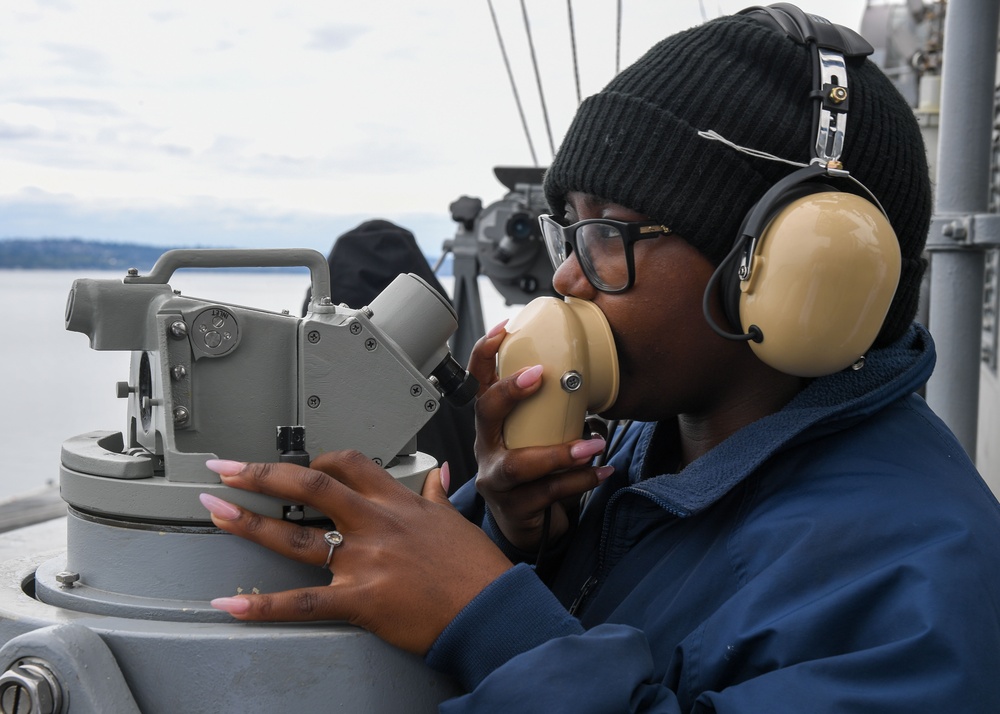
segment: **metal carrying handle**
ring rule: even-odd
[[[313,303],[331,299],[331,290],[328,260],[317,250],[296,248],[292,249],[176,249],[164,252],[147,275],[129,275],[123,279],[126,284],[166,284],[177,269],[184,268],[228,268],[265,267],[307,267],[310,271]]]

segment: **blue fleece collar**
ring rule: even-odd
[[[637,424],[634,428],[641,429],[635,444],[635,456],[630,473],[631,490],[644,495],[668,510],[682,516],[690,515],[707,507],[727,493],[774,454],[802,440],[813,439],[819,434],[840,430],[870,415],[892,402],[909,395],[926,382],[932,372],[936,358],[932,338],[923,326],[913,323],[906,334],[890,346],[868,352],[864,367],[856,372],[850,369],[825,377],[816,379],[781,410],[743,428],[677,474],[665,474],[639,481],[644,466],[650,456],[656,423]]]

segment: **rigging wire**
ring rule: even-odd
[[[577,55],[577,51],[572,6],[572,0],[567,0],[568,13],[569,19],[569,28],[571,44],[572,59],[574,72],[575,84],[578,106],[582,103],[581,90]]]
[[[618,0],[617,5],[616,32],[616,48],[615,71],[615,75],[620,73],[621,40],[622,12],[622,1]]]
[[[545,124],[551,152],[554,157],[555,150],[549,118],[536,55],[530,28],[530,24],[526,7],[525,0],[520,1],[525,26],[525,30],[528,42],[542,109]]]
[[[503,40],[502,35],[493,6],[492,0],[487,0],[502,56],[511,86],[518,111],[534,165],[539,166],[538,160],[527,123],[522,104]]]
[[[498,43],[529,149],[535,166],[540,166],[531,136],[523,106],[492,0],[487,0]],[[549,116],[525,0],[520,0],[523,20],[547,135],[551,152],[555,156],[555,148]],[[576,94],[578,106],[582,103],[582,96],[572,0],[567,0],[568,19]],[[620,73],[621,57],[622,1],[617,0],[615,65],[615,74]]]

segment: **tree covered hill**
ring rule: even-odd
[[[134,267],[143,272],[148,271],[163,253],[175,247],[152,246],[126,243],[103,242],[76,238],[0,238],[0,269],[91,270],[125,270]],[[438,277],[452,275],[452,257],[449,253],[437,272]],[[295,271],[299,268],[266,268],[264,270]],[[429,256],[425,256],[431,266],[435,263]],[[255,271],[260,269],[246,268],[241,270]]]
[[[146,270],[153,265],[158,257],[170,248],[122,243],[112,243],[70,238],[48,238],[32,239],[10,238],[0,240],[0,269],[92,269],[125,270],[132,266]]]

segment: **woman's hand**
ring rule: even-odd
[[[212,604],[243,621],[343,620],[364,628],[395,645],[422,656],[463,607],[512,565],[480,529],[466,520],[446,500],[447,469],[431,471],[424,486],[424,498],[412,492],[358,451],[328,452],[312,462],[310,469],[289,464],[246,464],[230,461],[209,461],[209,468],[218,473],[225,485],[306,504],[330,517],[344,540],[334,549],[329,567],[334,574],[331,585],[266,594],[221,598]],[[201,497],[217,527],[262,545],[299,562],[323,568],[331,549],[322,530],[256,514],[206,494]]]
[[[555,540],[568,530],[570,517],[566,506],[608,477],[614,471],[611,466],[593,467],[589,465],[593,457],[604,449],[604,439],[578,440],[564,444],[507,450],[503,440],[503,421],[517,404],[536,392],[544,378],[541,365],[527,367],[504,379],[499,379],[496,372],[496,355],[506,334],[502,323],[477,342],[470,357],[469,371],[481,385],[476,407],[476,454],[479,470],[476,483],[502,533],[512,545],[525,552],[537,552],[542,538],[545,509],[552,508],[548,537]]]

